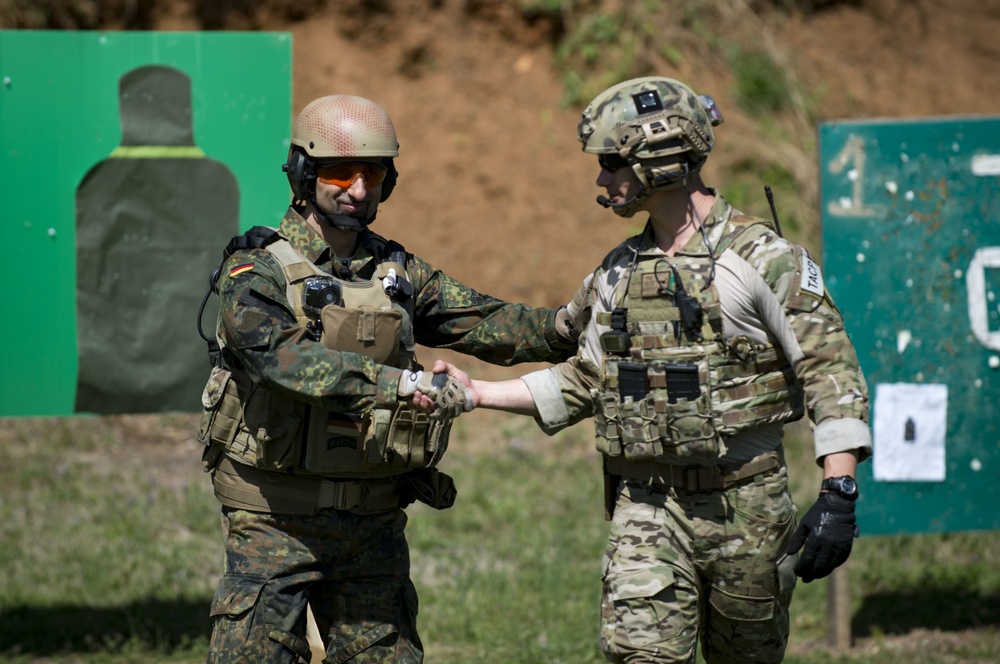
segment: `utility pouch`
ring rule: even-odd
[[[328,348],[343,352],[354,352],[370,357],[377,363],[396,366],[402,329],[403,312],[397,309],[368,307],[350,308],[333,305],[324,306],[321,314],[322,330],[321,343]]]
[[[713,461],[717,459],[720,450],[719,437],[713,424],[712,414],[707,408],[706,399],[692,399],[674,403],[658,402],[657,407],[657,423],[661,439],[669,442],[669,450],[673,458],[683,461]]]
[[[226,368],[215,366],[212,370],[202,395],[203,412],[201,418],[197,440],[205,446],[202,457],[203,469],[207,472],[213,470],[226,446],[232,442],[239,430],[242,412],[239,400],[231,374]]]
[[[636,401],[628,400],[618,405],[620,413],[620,431],[622,448],[626,459],[633,461],[645,460],[659,457],[663,452],[664,446],[657,420],[657,414],[654,402],[650,397]]]
[[[419,501],[437,510],[447,509],[453,506],[457,495],[457,491],[452,477],[434,468],[422,468],[410,472],[400,477],[399,481],[400,497],[400,508],[405,507],[414,502]]]
[[[295,401],[291,398],[256,386],[251,389],[243,404],[243,428],[228,449],[249,464],[265,470],[281,471],[298,466],[301,449],[302,419],[295,411]]]

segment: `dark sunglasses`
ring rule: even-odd
[[[612,173],[622,168],[630,167],[628,161],[616,154],[599,154],[598,159],[599,163],[602,168]]]

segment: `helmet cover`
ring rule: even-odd
[[[666,77],[643,77],[622,82],[602,92],[583,111],[578,127],[578,138],[585,152],[596,154],[613,154],[625,159],[635,172],[644,188],[677,188],[686,184],[689,176],[699,170],[714,145],[713,125],[721,124],[722,118],[711,99],[699,96],[683,83]]]

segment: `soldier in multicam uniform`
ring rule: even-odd
[[[417,598],[410,579],[403,507],[417,499],[441,510],[451,505],[456,495],[450,478],[435,467],[446,447],[452,419],[472,405],[465,388],[454,380],[422,371],[414,358],[415,343],[469,353],[489,362],[562,361],[575,349],[575,339],[557,336],[557,312],[506,303],[468,288],[367,228],[395,185],[396,133],[385,110],[365,98],[334,94],[307,104],[295,122],[286,170],[294,198],[278,229],[256,228],[230,242],[216,284],[220,299],[215,365],[203,395],[204,413],[199,438],[206,445],[204,462],[223,507],[226,565],[212,604],[211,662],[293,662],[311,659],[306,634],[308,602],[326,646],[327,662],[421,662],[423,649],[416,630]]]
[[[433,368],[467,384],[478,406],[534,415],[544,431],[551,434],[593,414],[598,448],[604,457],[609,518],[613,521],[603,567],[601,648],[613,662],[694,662],[698,641],[707,662],[777,662],[783,658],[789,630],[788,610],[797,574],[806,582],[825,576],[848,558],[856,532],[854,477],[858,461],[870,456],[871,438],[867,423],[867,387],[840,315],[824,286],[820,269],[805,249],[783,239],[770,221],[743,215],[703,182],[699,172],[714,144],[713,127],[723,120],[714,102],[671,78],[651,77],[626,81],[603,92],[584,110],[577,134],[585,152],[597,154],[601,169],[597,184],[608,191],[597,201],[623,217],[649,212],[644,231],[615,248],[583,285],[568,310],[583,332],[578,355],[566,363],[510,381],[482,382],[441,361]],[[797,525],[782,450],[783,425],[807,413],[814,424],[815,458],[825,471],[820,496]]]

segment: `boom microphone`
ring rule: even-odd
[[[606,208],[622,208],[630,205],[638,199],[640,194],[637,194],[626,201],[622,203],[613,203],[610,199],[603,195],[597,195],[596,202]]]

